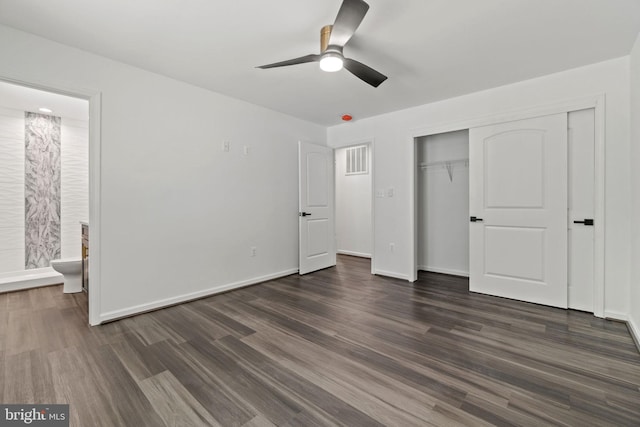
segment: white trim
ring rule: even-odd
[[[504,111],[480,117],[410,129],[407,134],[407,140],[412,146],[409,171],[410,175],[410,241],[414,243],[410,247],[411,254],[409,258],[412,262],[409,273],[413,280],[417,280],[417,255],[416,220],[417,216],[416,189],[417,170],[416,163],[416,138],[424,136],[467,129],[494,124],[586,109],[595,108],[595,211],[594,286],[594,307],[593,312],[596,317],[608,317],[604,310],[605,281],[604,274],[605,250],[605,130],[606,123],[605,108],[606,94],[597,94],[578,98],[559,101],[555,103],[508,111]]]
[[[604,314],[603,318],[607,319],[624,322],[629,322],[629,318],[627,314],[609,311],[606,311],[602,314]]]
[[[469,272],[467,271],[457,270],[453,269],[441,268],[429,266],[419,265],[418,270],[431,272],[450,275],[464,277],[469,277]]]
[[[383,276],[404,280],[411,281],[408,275],[399,273],[381,270],[376,270],[373,274],[381,276]]]
[[[117,310],[104,313],[100,315],[100,323],[115,320],[134,315],[166,307],[206,297],[236,289],[268,281],[298,273],[298,269],[294,268],[276,273],[232,283],[211,288],[205,290],[194,292],[139,305]]]
[[[357,252],[344,250],[337,250],[337,253],[340,254],[357,257],[366,258],[371,258],[371,254]]]
[[[97,92],[89,98],[89,249],[89,268],[90,272],[88,290],[88,306],[89,324],[93,326],[100,323],[101,307],[101,222],[101,93]]]
[[[411,263],[409,275],[409,281],[414,282],[418,280],[418,240],[416,237],[418,231],[417,226],[416,219],[418,216],[417,189],[418,187],[417,182],[418,178],[417,159],[418,158],[416,138],[413,133],[410,133],[411,147],[410,151],[411,155],[409,170],[411,175],[410,178],[409,198],[410,206],[409,210],[410,238],[410,243],[409,248],[410,254],[409,258]]]
[[[101,142],[101,92],[95,89],[78,87],[69,87],[45,81],[26,81],[17,76],[0,75],[0,80],[19,85],[49,92],[56,93],[87,100],[89,101],[89,215],[91,247],[90,267],[91,275],[91,280],[88,305],[89,321],[90,326],[100,324],[100,288],[101,284],[100,263],[101,220],[100,216],[101,196],[101,186],[100,181],[101,177],[100,166]]]
[[[3,274],[3,277],[0,277],[0,293],[10,292],[53,285],[58,285],[64,283],[63,275],[55,271],[50,267],[42,268],[15,272],[15,274]]]
[[[632,317],[629,317],[627,324],[631,335],[638,350],[640,353],[640,329],[639,325],[637,325]]]
[[[413,128],[409,130],[412,139],[424,136],[472,128],[537,117],[597,107],[598,103],[605,100],[605,94],[596,94],[583,97],[567,100],[563,100],[550,104],[546,104],[519,109],[502,111],[479,117],[466,119],[455,122],[448,122],[422,127]]]
[[[605,166],[606,152],[605,147],[606,133],[606,100],[605,95],[600,95],[595,101],[594,123],[595,143],[594,159],[595,163],[594,168],[595,175],[594,196],[594,284],[593,292],[594,300],[593,312],[596,317],[603,318],[605,307],[605,225],[605,176],[606,170]]]
[[[376,199],[375,195],[376,191],[375,180],[375,139],[370,137],[370,157],[371,195],[371,256],[370,271],[372,275],[375,274],[375,254],[376,242],[375,235],[376,237],[375,229],[376,231],[375,215],[376,207],[375,203]]]

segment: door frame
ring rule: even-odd
[[[99,325],[101,321],[100,299],[101,275],[101,164],[100,156],[101,152],[101,91],[87,88],[64,86],[47,81],[22,80],[24,79],[0,74],[0,80],[12,84],[87,100],[89,104],[89,122],[88,126],[89,134],[89,215],[91,247],[91,256],[89,260],[89,268],[91,272],[91,290],[88,297],[88,323],[92,326]],[[80,233],[77,240],[80,241]]]
[[[594,303],[593,312],[596,317],[605,317],[604,305],[605,295],[605,274],[604,269],[605,253],[605,112],[606,94],[597,94],[592,96],[570,99],[551,104],[547,104],[520,109],[503,111],[480,117],[471,117],[458,121],[411,129],[406,141],[411,144],[410,149],[410,199],[410,259],[411,263],[409,281],[413,282],[417,280],[417,206],[417,169],[416,165],[417,153],[417,138],[442,133],[519,120],[553,114],[562,113],[592,108],[595,110],[595,150],[594,217],[595,221],[594,234]]]
[[[371,184],[371,198],[370,202],[371,216],[371,262],[371,274],[376,274],[375,261],[375,183],[375,176],[374,172],[375,168],[375,138],[373,137],[337,144],[330,147],[334,149],[334,163],[335,161],[335,150],[362,145],[368,145],[370,158],[369,157],[370,169],[369,171]],[[336,183],[334,178],[334,198],[335,196],[335,185]],[[334,201],[334,209],[335,207],[335,199]]]

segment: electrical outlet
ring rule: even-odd
[[[243,153],[244,151],[244,155],[248,155],[249,153],[249,148],[248,146],[244,146]]]
[[[391,253],[395,252],[395,243],[390,243],[389,248],[390,246],[390,252],[393,252]]]
[[[251,257],[255,257],[257,252],[257,247],[254,246],[250,248],[250,255]]]
[[[391,198],[394,197],[394,188],[388,188],[387,191],[387,197]]]
[[[225,152],[229,152],[230,150],[230,141],[224,141],[222,145],[222,150]]]

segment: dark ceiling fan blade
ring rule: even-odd
[[[357,77],[374,87],[378,87],[382,83],[388,78],[386,76],[371,68],[355,60],[347,58],[344,58],[344,68],[345,68]]]
[[[312,62],[316,62],[321,59],[321,55],[315,54],[312,54],[301,57],[280,62],[259,66],[255,68],[265,69],[279,67],[287,66],[305,63]]]
[[[350,39],[362,21],[368,10],[369,6],[364,0],[344,0],[342,4],[332,28],[331,35],[329,41],[329,45],[333,45],[343,47]]]

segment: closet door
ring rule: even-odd
[[[567,114],[559,114],[470,129],[470,291],[559,307],[567,308]]]

